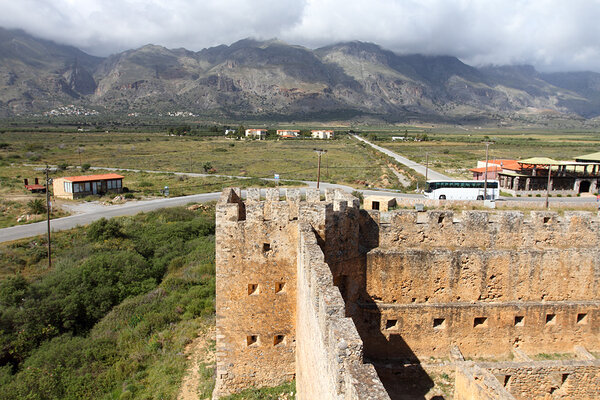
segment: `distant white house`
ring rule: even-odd
[[[235,129],[226,129],[225,132],[225,136],[231,135],[235,135],[237,132],[237,130]]]
[[[334,131],[330,130],[311,130],[311,134],[312,138],[325,139],[333,139],[334,137]]]
[[[279,137],[288,138],[294,138],[299,136],[300,134],[300,130],[277,130],[277,134]]]
[[[392,136],[392,141],[401,141],[408,140],[408,137],[404,136]]]
[[[261,140],[265,139],[267,134],[267,129],[246,129],[245,132],[245,137],[250,137],[257,138]]]

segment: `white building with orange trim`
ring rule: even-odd
[[[74,199],[91,195],[101,195],[109,193],[122,193],[122,182],[123,176],[113,173],[104,174],[80,176],[63,177],[54,179],[52,183],[53,187],[54,196],[58,198]]]
[[[277,130],[277,134],[279,137],[288,138],[294,138],[300,136],[300,130]]]

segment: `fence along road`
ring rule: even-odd
[[[351,135],[356,139],[365,143],[377,150],[393,158],[398,162],[412,169],[418,173],[424,176],[426,175],[426,170],[427,168],[423,165],[410,160],[391,151],[387,149],[380,146],[374,144],[356,135]],[[455,180],[455,178],[452,178],[435,171],[430,168],[428,168],[427,176],[429,180]]]

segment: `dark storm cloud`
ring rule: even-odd
[[[308,0],[304,1],[286,0],[215,0],[195,1],[173,0],[3,0],[0,25],[9,28],[21,28],[38,36],[77,46],[94,54],[103,55],[151,43],[173,48],[180,47],[195,50],[220,44],[228,44],[245,37],[268,38],[277,37],[292,43],[313,47],[349,40],[370,41],[397,52],[454,55],[471,64],[532,64],[543,70],[576,70],[589,69],[600,71],[600,0],[495,0]]]

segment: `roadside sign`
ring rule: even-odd
[[[279,180],[280,178],[279,174],[274,174],[274,178],[275,180]]]
[[[165,197],[169,196],[169,188],[170,187],[166,186],[164,188],[164,195]]]

